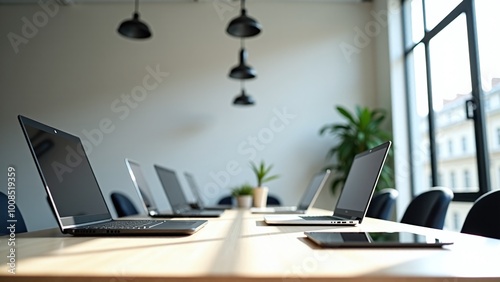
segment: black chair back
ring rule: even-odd
[[[277,197],[272,195],[268,195],[267,200],[267,205],[270,206],[281,206],[281,202]]]
[[[220,199],[219,198],[218,205],[232,205],[232,197],[230,196],[225,196]]]
[[[392,188],[386,188],[377,192],[373,197],[368,208],[366,216],[380,219],[389,220],[392,214],[392,211],[399,193],[396,189]]]
[[[277,197],[272,195],[268,195],[267,200],[267,205],[272,206],[281,206],[281,202]],[[218,205],[232,205],[232,196],[224,196],[218,201]]]
[[[119,217],[129,216],[139,214],[139,213],[131,200],[125,195],[119,192],[112,192],[111,197],[112,201],[118,216]]]
[[[27,232],[27,228],[24,219],[20,210],[15,203],[9,201],[8,196],[2,192],[0,192],[0,202],[1,212],[0,210],[2,224],[1,225],[0,235],[6,235],[12,233],[20,233]]]
[[[437,187],[422,193],[412,200],[406,210],[400,222],[410,224],[439,229],[443,228],[448,207],[454,195],[451,189],[444,187]]]
[[[465,233],[500,239],[500,190],[495,190],[484,194],[474,202],[473,206],[469,211],[462,227],[461,233]]]

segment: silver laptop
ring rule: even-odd
[[[147,213],[150,217],[218,217],[222,213],[218,212],[202,213],[202,214],[198,211],[189,215],[185,214],[180,214],[174,211],[174,207],[172,205],[172,211],[160,211],[157,206],[155,202],[152,194],[148,184],[143,174],[140,164],[137,162],[129,159],[125,159],[126,164],[130,175],[137,193],[143,204],[143,208]],[[171,183],[173,180],[174,184],[167,184],[169,186],[175,186],[174,189],[182,189],[177,181],[175,173],[173,175],[175,178],[167,180],[163,179],[162,185],[167,185],[163,182],[167,181]],[[167,198],[172,196],[184,198],[182,190],[176,192],[174,196],[172,193],[166,194]],[[172,203],[170,199],[169,198],[169,202]],[[176,210],[179,211],[178,207]]]
[[[163,188],[167,196],[169,202],[172,208],[173,214],[169,216],[180,217],[219,217],[225,210],[207,210],[193,209],[185,196],[179,181],[176,174],[173,170],[160,166],[156,164],[154,166]]]
[[[193,194],[195,198],[196,202],[191,204],[194,209],[207,210],[222,210],[231,209],[233,205],[206,205],[203,200],[200,194],[198,185],[196,183],[191,173],[185,172],[184,175]]]
[[[114,220],[109,211],[86,154],[84,147],[80,138],[60,130],[25,117],[20,115],[18,118],[42,181],[47,193],[51,207],[62,232],[74,235],[91,236],[140,235],[157,235],[192,234],[204,226],[208,222],[204,220],[155,220],[151,219],[143,220]]]
[[[251,208],[251,212],[257,214],[304,214],[312,207],[320,192],[324,186],[330,174],[330,170],[326,170],[315,174],[311,180],[307,189],[306,189],[297,206],[280,206],[276,207],[256,208]]]
[[[374,148],[370,149],[355,156],[341,193],[334,210],[333,215],[329,216],[294,216],[283,215],[265,216],[265,223],[272,225],[356,225],[362,222],[372,197],[390,148],[391,142],[389,141]]]

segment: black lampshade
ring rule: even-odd
[[[227,33],[233,36],[238,37],[251,37],[256,35],[261,32],[261,25],[254,19],[246,15],[246,9],[243,8],[241,11],[241,15],[231,20],[226,30]]]
[[[231,69],[230,74],[229,72],[229,77],[237,79],[250,79],[255,78],[257,74],[255,70],[251,67],[247,65],[246,64],[247,53],[245,49],[243,47],[240,51],[239,60],[239,65]]]
[[[133,18],[128,20],[123,21],[120,25],[118,29],[118,32],[122,35],[129,38],[141,39],[145,39],[151,37],[151,32],[149,28],[145,23],[140,21],[138,13],[134,13]]]
[[[241,95],[236,97],[233,102],[234,105],[239,105],[243,106],[254,105],[255,103],[255,102],[252,97],[249,96],[245,94],[245,90],[243,88],[241,94]]]
[[[135,0],[135,11],[132,19],[125,20],[119,25],[118,29],[118,33],[128,38],[139,39],[144,39],[148,38],[152,36],[152,34],[147,24],[139,20],[138,5],[138,0]]]

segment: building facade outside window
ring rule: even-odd
[[[479,196],[492,189],[500,189],[500,161],[500,52],[498,48],[498,37],[494,36],[500,29],[500,22],[497,15],[500,10],[500,1],[480,0],[403,0],[404,39],[407,80],[408,109],[410,124],[410,141],[412,169],[412,189],[415,196],[434,186],[448,186],[455,192],[454,205],[465,207],[463,211],[452,211],[450,215],[452,228],[457,229],[471,205]],[[457,179],[456,172],[463,172],[463,176]],[[424,180],[430,178],[430,184]],[[444,180],[443,175],[450,175]],[[454,149],[453,140],[457,143]]]

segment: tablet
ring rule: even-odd
[[[389,248],[427,248],[429,247],[434,248],[452,244],[454,242],[443,240],[430,236],[406,232],[305,232],[305,235],[312,241],[321,247],[338,248]]]

